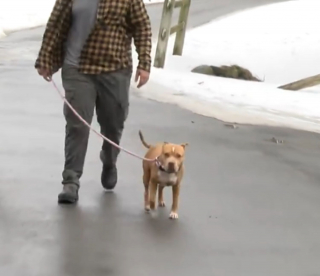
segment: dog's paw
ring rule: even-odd
[[[178,213],[174,212],[171,212],[169,216],[170,219],[178,219]]]
[[[145,211],[148,212],[150,211],[150,206],[148,205],[145,206]]]
[[[160,206],[158,207],[165,207],[166,206],[164,201],[160,201],[158,205]]]

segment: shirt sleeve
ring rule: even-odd
[[[143,0],[132,0],[131,3],[130,17],[130,21],[131,27],[133,31],[133,36],[134,42],[138,56],[139,63],[137,68],[150,72],[151,68],[151,59],[152,37],[151,26],[150,19],[144,4]]]
[[[42,40],[42,42],[40,50],[37,58],[35,64],[35,68],[43,68],[52,71],[53,69],[53,48],[54,48],[57,35],[57,24],[59,20],[60,14],[63,7],[62,3],[66,1],[60,0],[56,0],[55,4],[52,11],[48,21],[46,27]]]

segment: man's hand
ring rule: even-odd
[[[135,82],[139,82],[138,83],[137,87],[139,88],[146,84],[148,82],[150,73],[141,69],[137,69],[135,80]]]
[[[46,81],[50,82],[52,79],[52,75],[50,71],[46,69],[40,68],[37,69],[39,75],[43,77]]]

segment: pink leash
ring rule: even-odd
[[[81,121],[92,131],[104,140],[106,141],[115,147],[123,151],[132,156],[144,161],[153,162],[157,162],[157,159],[148,159],[140,156],[118,145],[100,133],[93,128],[92,128],[90,124],[86,122],[72,106],[65,97],[54,81],[53,78],[51,81],[54,87],[64,102],[79,119]]]

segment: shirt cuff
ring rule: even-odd
[[[139,69],[146,71],[150,73],[151,69],[151,63],[149,62],[139,62],[138,66],[138,70]]]

